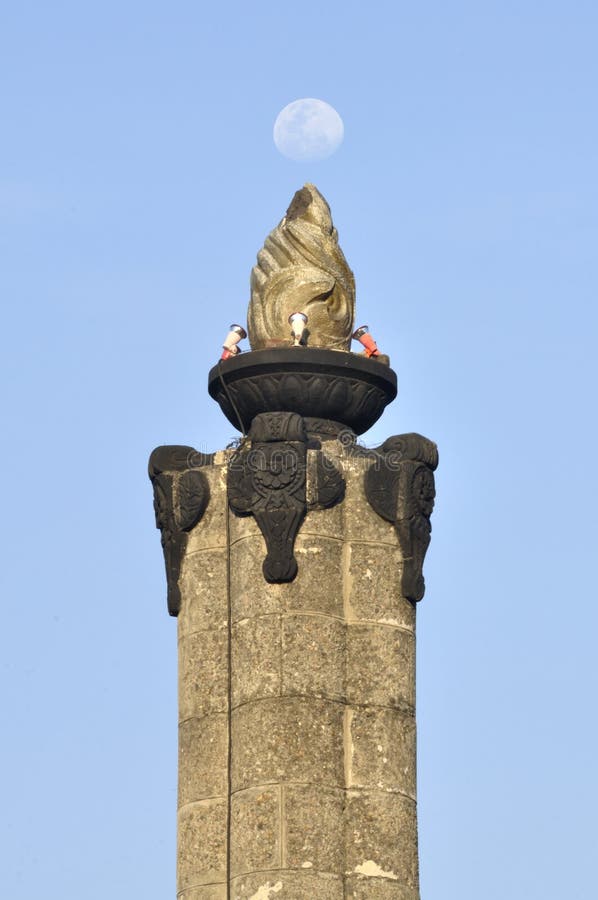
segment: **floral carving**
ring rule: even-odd
[[[344,480],[332,463],[320,461],[316,465],[314,486],[308,503],[306,486],[307,466],[307,435],[302,417],[294,413],[279,412],[258,415],[254,418],[249,436],[251,441],[240,448],[231,458],[228,477],[228,496],[230,509],[237,515],[254,515],[266,542],[267,554],[263,564],[264,578],[272,584],[293,581],[299,569],[294,554],[295,539],[308,508],[327,507],[339,501],[344,493]]]
[[[209,501],[209,485],[200,468],[212,462],[213,456],[199,453],[189,446],[162,446],[152,452],[149,462],[149,476],[154,489],[154,503],[156,527],[160,529],[167,577],[167,601],[169,614],[176,617],[180,609],[180,592],[178,583],[182,559],[186,548],[188,532],[200,521]]]
[[[375,453],[374,460],[365,475],[365,490],[368,500],[374,509],[381,517],[394,524],[403,556],[402,593],[408,600],[417,601],[424,597],[425,585],[422,571],[425,555],[430,542],[431,530],[430,518],[434,507],[435,492],[434,471],[438,464],[438,452],[435,444],[420,435],[412,433],[389,438]]]

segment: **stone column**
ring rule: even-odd
[[[350,432],[283,413],[254,416],[249,437],[240,448],[205,457],[185,447],[159,448],[149,460],[167,565],[170,613],[178,615],[180,728],[177,891],[181,900],[387,900],[419,900],[415,782],[415,603],[423,594],[422,564],[429,537],[434,491],[435,445],[415,434],[392,438],[375,452],[357,447]]]

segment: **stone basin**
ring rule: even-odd
[[[267,412],[293,412],[307,418],[309,431],[322,431],[316,421],[335,423],[360,435],[373,426],[397,393],[397,376],[391,368],[378,360],[349,352],[299,346],[251,351],[221,361],[209,371],[208,390],[231,424],[241,432],[247,432],[255,415]]]

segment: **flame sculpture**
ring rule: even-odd
[[[288,316],[297,312],[303,313],[309,318],[303,340],[307,346],[349,351],[355,311],[355,279],[338,244],[338,235],[332,221],[330,209],[326,201],[313,184],[306,184],[293,198],[284,218],[266,239],[251,274],[251,296],[248,313],[248,329],[251,348],[255,350],[294,344]]]

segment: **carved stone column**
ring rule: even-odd
[[[278,897],[296,900],[385,897],[412,900],[419,898],[415,790],[415,598],[423,593],[421,565],[428,540],[436,455],[434,445],[414,434],[393,438],[378,451],[359,450],[347,431],[311,450],[303,419],[296,415],[276,414],[258,417],[248,441],[239,449],[206,458],[187,450],[190,468],[172,471],[174,517],[187,521],[177,509],[176,483],[195,482],[210,499],[203,515],[185,535],[179,578],[180,725],[178,891],[183,900]],[[163,470],[153,480],[159,497],[164,490]],[[181,448],[173,448],[173,466],[182,456]],[[171,583],[177,569],[169,566]]]
[[[437,452],[434,444],[416,433],[389,438],[377,451],[359,447],[356,437],[372,426],[396,395],[396,376],[383,359],[348,353],[353,325],[354,281],[339,246],[327,203],[309,184],[294,199],[282,223],[269,235],[253,271],[249,329],[254,351],[223,360],[210,372],[208,391],[243,437],[235,448],[206,456],[188,447],[160,447],[151,455],[149,468],[166,565],[169,612],[179,620],[179,770],[177,890],[180,900],[419,900],[416,799],[415,664],[415,604],[424,594],[422,567],[429,540]],[[288,337],[288,315],[299,310],[309,325],[296,347]],[[378,353],[371,339],[366,353]]]

